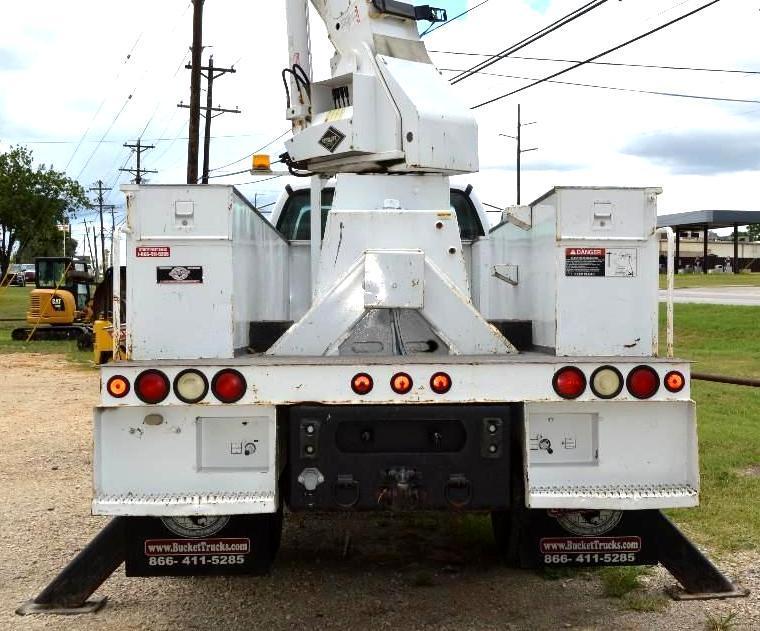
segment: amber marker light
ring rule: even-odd
[[[391,380],[391,389],[398,394],[406,394],[412,390],[413,382],[411,376],[406,373],[396,373]]]
[[[270,156],[266,154],[254,154],[252,157],[252,171],[267,172],[271,171],[271,165]]]
[[[120,375],[118,375],[110,378],[107,383],[106,388],[107,392],[113,397],[118,398],[123,398],[130,392],[130,383],[126,378]]]
[[[684,375],[678,371],[669,371],[664,378],[664,385],[667,390],[672,393],[679,393],[685,386],[686,381]]]
[[[373,381],[371,376],[366,373],[359,373],[352,378],[351,385],[352,390],[357,394],[362,395],[368,394],[373,388]]]
[[[451,377],[446,373],[442,372],[438,372],[433,374],[430,380],[430,386],[433,391],[438,394],[445,394],[451,389],[452,385]]]

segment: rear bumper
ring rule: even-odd
[[[97,408],[94,414],[94,485],[93,514],[139,516],[220,515],[274,513],[279,505],[277,482],[279,467],[275,408],[266,406],[194,406]]]
[[[285,406],[277,407],[260,405],[209,405],[104,407],[96,409],[94,423],[94,514],[141,516],[212,515],[274,513],[280,504],[278,480],[285,480],[282,492],[293,509],[363,510],[387,508],[481,510],[508,508],[514,480],[524,480],[525,502],[529,508],[639,510],[697,506],[699,481],[695,412],[692,401],[565,401],[499,405],[453,405]]]
[[[695,407],[692,401],[666,402],[643,401],[635,402],[606,401],[593,403],[530,403],[525,406],[524,458],[526,463],[526,503],[529,508],[606,509],[631,510],[689,507],[698,505],[699,477]]]

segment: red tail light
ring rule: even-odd
[[[639,399],[646,399],[651,397],[658,391],[660,383],[660,377],[653,368],[643,365],[635,368],[629,373],[626,381],[626,385],[630,394]]]
[[[225,369],[220,371],[214,376],[211,386],[212,391],[215,397],[224,403],[234,403],[240,400],[244,395],[247,388],[247,384],[245,378],[239,371],[231,369]]]
[[[411,391],[413,384],[412,377],[405,373],[396,373],[391,380],[391,387],[393,391],[399,394],[405,394]]]
[[[572,366],[567,366],[557,371],[554,376],[552,384],[556,393],[561,397],[565,399],[574,399],[580,396],[585,391],[587,383],[585,375],[579,368]]]
[[[161,402],[168,396],[170,389],[170,383],[165,374],[157,370],[152,369],[141,372],[135,381],[135,392],[140,400],[149,404],[156,404]]]
[[[365,395],[369,393],[373,388],[373,381],[371,376],[366,373],[359,373],[352,378],[351,385],[352,389],[356,394]]]
[[[665,388],[672,393],[679,393],[685,386],[686,381],[684,375],[678,371],[670,371],[665,375],[664,382]]]
[[[449,375],[443,372],[438,372],[433,374],[430,380],[430,386],[433,391],[438,394],[445,394],[452,388],[452,381]]]

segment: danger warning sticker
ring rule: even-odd
[[[565,261],[565,275],[569,277],[605,277],[605,248],[566,248]]]
[[[171,251],[169,246],[138,246],[136,249],[136,257],[141,258],[146,258],[150,257],[157,258],[163,258],[170,257]]]
[[[565,276],[570,277],[626,277],[631,278],[637,276],[637,248],[565,248]]]

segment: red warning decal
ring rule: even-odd
[[[136,257],[141,258],[163,258],[170,257],[171,253],[170,247],[166,246],[138,246],[136,249]]]
[[[566,248],[565,257],[565,275],[569,277],[605,277],[605,248]]]

